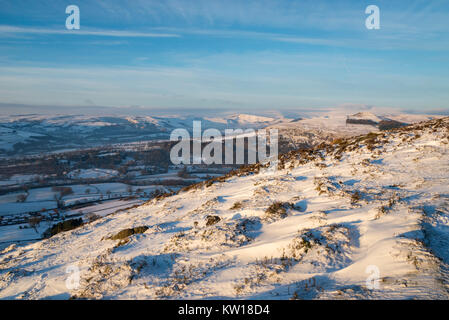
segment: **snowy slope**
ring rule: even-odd
[[[173,299],[191,298],[304,299],[354,298],[359,299],[404,299],[409,298],[448,299],[449,189],[449,117],[403,128],[397,130],[338,140],[333,144],[311,152],[299,151],[281,157],[279,171],[271,172],[258,165],[210,183],[205,183],[172,196],[162,197],[139,207],[108,216],[79,228],[27,246],[6,248],[0,255],[0,299],[100,298]],[[80,287],[71,290],[66,287],[67,268],[75,266],[80,268]],[[366,281],[373,271],[379,272],[379,289],[367,287]],[[135,234],[115,240],[110,238],[127,228],[134,228]]]

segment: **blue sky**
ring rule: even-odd
[[[135,107],[165,109],[234,109],[247,111],[329,107],[350,104],[397,108],[418,111],[449,110],[449,2],[445,0],[370,0],[337,1],[265,0],[165,0],[128,0],[38,1],[0,0],[0,108],[10,105],[60,106],[67,109],[85,106]],[[65,7],[72,4],[79,6],[81,14],[81,29],[77,31],[65,29]],[[381,30],[368,30],[365,26],[365,9],[370,3],[380,7]]]

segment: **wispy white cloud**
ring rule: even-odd
[[[183,67],[144,66],[66,67],[0,66],[0,94],[2,102],[26,103],[31,104],[38,100],[41,104],[62,105],[84,105],[87,98],[100,105],[120,106],[125,105],[140,105],[167,108],[185,108],[204,107],[225,108],[229,107],[256,108],[291,108],[299,106],[316,107],[348,102],[395,106],[399,107],[404,106],[411,108],[446,107],[449,96],[447,77],[433,74],[409,73],[413,70],[394,69],[394,63],[368,57],[351,59],[337,54],[333,55],[312,53],[308,54],[288,54],[276,52],[255,53],[223,54],[197,57],[193,56],[177,56],[177,60],[184,60]],[[379,68],[390,71],[378,73]]]
[[[176,38],[185,35],[193,35],[208,36],[222,38],[258,39],[271,41],[288,42],[315,45],[322,45],[335,46],[343,45],[348,42],[323,38],[301,37],[297,37],[285,34],[265,32],[259,32],[243,30],[232,30],[185,28],[153,28],[151,32],[112,30],[97,30],[87,29],[73,30],[29,27],[22,27],[7,25],[0,25],[0,35],[34,34],[43,35],[70,35],[70,34],[91,36],[112,37],[171,37]]]
[[[331,39],[323,37],[305,37],[307,36],[300,37],[293,35],[270,32],[262,32],[246,30],[232,29],[194,28],[176,28],[161,27],[153,29],[157,31],[170,32],[182,35],[192,35],[207,36],[219,38],[257,39],[261,40],[285,42],[300,43],[304,44],[317,45],[339,46],[347,44],[347,39]]]
[[[168,27],[161,27],[151,28],[155,32],[175,33],[183,36],[192,35],[217,38],[252,39],[260,40],[317,46],[341,47],[352,48],[369,48],[379,50],[409,49],[426,51],[431,50],[449,50],[449,42],[441,40],[449,38],[449,33],[441,34],[437,34],[423,31],[417,32],[416,29],[408,30],[402,25],[396,29],[394,28],[385,28],[378,32],[368,32],[363,28],[359,30],[354,30],[350,33],[343,33],[327,32],[321,33],[317,36],[309,36],[299,31],[295,33],[283,33],[255,31],[240,29],[190,28]],[[428,44],[425,46],[421,45],[424,43]]]
[[[177,34],[146,32],[123,31],[121,30],[98,30],[86,29],[82,28],[79,30],[73,30],[44,28],[26,27],[21,27],[6,25],[0,25],[0,34],[4,36],[6,35],[25,34],[42,34],[69,35],[73,34],[77,35],[111,37],[181,37]]]
[[[277,36],[270,39],[282,42],[298,43],[302,44],[315,45],[336,46],[347,46],[349,42],[348,40],[338,39],[312,38],[299,37],[283,36]]]
[[[32,35],[71,35],[105,37],[138,38],[177,38],[189,35],[220,38],[252,39],[309,45],[354,48],[374,48],[378,50],[404,49],[425,50],[449,50],[449,45],[447,41],[449,35],[442,27],[438,33],[433,29],[429,30],[407,25],[398,21],[385,19],[380,31],[368,33],[364,28],[357,28],[350,33],[322,32],[315,36],[308,36],[300,30],[296,32],[285,33],[254,31],[248,29],[201,27],[153,27],[138,31],[132,31],[108,29],[95,29],[83,26],[80,30],[67,30],[61,26],[53,28],[44,28],[8,25],[0,25],[0,37],[12,37]],[[436,19],[441,28],[440,19]],[[364,24],[359,23],[359,27]]]

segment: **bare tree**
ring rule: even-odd
[[[37,229],[37,228],[40,224],[40,223],[43,219],[43,217],[39,215],[40,216],[33,216],[28,218],[28,223],[30,227],[34,229],[36,233],[39,233]]]

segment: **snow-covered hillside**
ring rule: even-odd
[[[39,115],[0,116],[0,153],[6,153],[14,155],[70,149],[83,148],[107,144],[162,139],[168,139],[173,129],[182,128],[192,131],[193,121],[201,121],[202,129],[215,128],[219,130],[240,128],[249,129],[257,129],[286,120],[282,117],[266,117],[244,114],[231,114],[218,117],[206,117],[173,115],[165,116],[96,116],[74,115],[57,115],[53,116]]]
[[[6,299],[76,298],[199,299],[207,298],[286,299],[370,298],[403,299],[408,298],[449,299],[448,265],[449,261],[449,117],[391,131],[340,139],[311,151],[297,151],[281,157],[279,170],[271,172],[258,165],[214,181],[191,187],[172,196],[161,197],[139,207],[111,215],[28,246],[7,248],[0,255],[0,297]],[[80,288],[69,290],[65,284],[75,266],[80,269]],[[373,280],[378,271],[379,288],[367,288],[367,279]]]
[[[278,129],[281,137],[285,141],[292,147],[315,146],[323,142],[327,142],[337,138],[365,134],[372,132],[379,132],[393,123],[401,124],[411,124],[419,122],[444,117],[439,115],[411,114],[397,112],[393,113],[388,113],[384,110],[376,110],[359,112],[352,114],[353,110],[342,108],[335,109],[311,113],[301,118],[291,121],[286,121],[272,125],[269,127]]]

